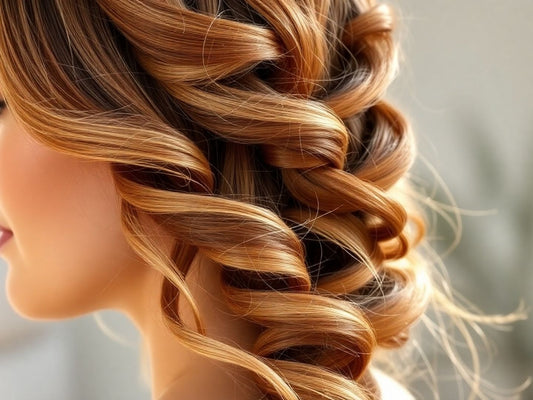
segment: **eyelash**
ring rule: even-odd
[[[6,102],[3,100],[1,100],[0,103],[0,114],[6,107]]]

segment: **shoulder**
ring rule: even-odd
[[[375,368],[371,368],[371,372],[378,384],[382,395],[382,400],[415,400],[412,394],[404,387],[385,373]]]

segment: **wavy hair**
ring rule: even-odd
[[[425,223],[412,202],[402,195],[408,185],[406,174],[414,160],[415,148],[409,122],[382,97],[398,71],[398,47],[393,36],[395,19],[390,7],[371,0],[31,0],[0,3],[0,83],[13,113],[36,140],[63,153],[82,158],[109,162],[121,203],[123,231],[133,250],[165,277],[160,301],[168,326],[182,343],[199,354],[254,371],[258,385],[270,400],[362,400],[382,397],[368,369],[379,348],[399,348],[408,340],[410,328],[422,316],[435,291],[428,265],[414,247],[424,238]],[[209,338],[184,278],[197,251],[223,266],[222,286],[226,301],[235,314],[262,327],[251,352]],[[139,222],[146,214],[177,238],[169,258]],[[177,312],[178,295],[184,295],[195,311],[197,330],[185,328]]]

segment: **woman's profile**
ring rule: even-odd
[[[409,341],[411,329],[438,292],[430,266],[416,248],[424,238],[424,220],[411,199],[406,175],[415,157],[414,139],[407,119],[382,97],[398,70],[398,47],[393,36],[395,19],[390,7],[371,0],[31,0],[0,3],[0,255],[9,265],[6,288],[11,306],[21,315],[33,319],[63,319],[105,309],[118,309],[132,320],[141,333],[150,359],[153,400],[316,400],[413,399],[405,388],[377,369],[380,358]]]

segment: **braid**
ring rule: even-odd
[[[238,315],[263,327],[252,354],[291,386],[290,396],[284,396],[268,377],[258,375],[258,384],[274,399],[362,399],[379,395],[367,369],[377,347],[398,347],[407,340],[409,328],[424,311],[428,292],[416,275],[425,273],[407,264],[401,268],[388,261],[408,258],[413,242],[405,229],[410,216],[402,204],[386,191],[402,178],[412,163],[414,152],[410,128],[399,112],[381,98],[395,73],[396,51],[392,38],[393,20],[388,7],[363,1],[343,3],[344,14],[333,19],[331,2],[250,0],[246,2],[188,2],[188,7],[177,7],[154,1],[140,3],[99,1],[103,8],[134,46],[140,65],[173,96],[191,121],[224,144],[223,162],[209,162],[223,167],[212,196],[186,195],[129,187],[132,183],[120,182],[120,193],[128,204],[159,216],[177,237],[224,265],[223,290],[230,308]],[[128,12],[137,15],[160,15],[159,21],[149,20],[145,26],[129,24]],[[267,176],[252,171],[271,171]]]

